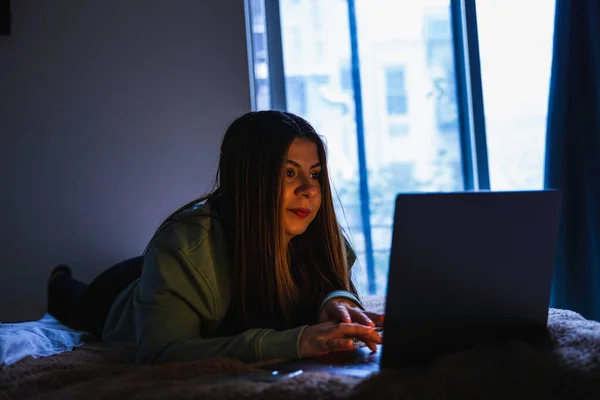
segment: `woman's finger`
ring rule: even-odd
[[[333,309],[333,314],[335,315],[330,315],[330,318],[335,321],[338,321],[346,323],[352,322],[352,320],[347,306],[343,304],[337,304]]]
[[[373,352],[376,352],[377,350],[377,344],[372,341],[364,341],[365,345]]]
[[[362,335],[357,335],[356,338],[357,339],[367,344],[372,341],[373,345],[380,344],[382,343],[382,339],[380,335],[375,331]],[[373,349],[372,347],[369,348]]]
[[[363,310],[355,308],[349,310],[350,315],[352,320],[352,322],[357,322],[362,324],[365,325],[374,327],[376,325]]]
[[[375,334],[375,338],[380,336],[375,332],[373,327],[364,325],[359,323],[341,323],[336,325],[331,332],[332,337],[347,338],[359,338],[367,340]]]
[[[383,325],[385,317],[385,314],[366,311],[366,312],[363,313],[374,322],[375,326],[381,327]]]

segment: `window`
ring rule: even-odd
[[[388,124],[388,128],[389,134],[392,137],[400,137],[405,136],[410,134],[410,129],[407,123],[399,122],[393,122]]]
[[[249,18],[251,29],[252,63],[254,90],[254,108],[260,110],[270,108],[269,78],[268,57],[266,30],[266,24],[264,4],[264,0],[250,0],[249,7]]]
[[[432,18],[428,20],[426,24],[427,34],[426,34],[429,40],[438,38],[443,40],[451,30],[450,23],[449,19],[441,17],[443,18]]]
[[[264,24],[264,16],[265,12],[264,9],[265,7],[264,0],[250,0],[250,3],[251,15],[255,22],[256,23],[265,25]]]
[[[481,60],[481,71],[484,97],[487,146],[489,155],[490,185],[495,190],[541,189],[543,185],[546,124],[552,52],[552,42],[555,1],[538,2],[511,0],[480,0],[477,4],[477,15]],[[510,29],[506,29],[505,21],[510,21]],[[535,20],[535,29],[531,29],[531,22]]]
[[[258,62],[266,62],[267,58],[265,32],[253,32],[254,53],[255,61]]]
[[[288,99],[287,104],[289,111],[299,115],[305,115],[307,110],[306,97],[306,82],[302,76],[290,76],[286,78],[285,86],[286,84],[286,91]]]
[[[353,89],[352,77],[351,68],[349,64],[343,63],[340,68],[340,84],[341,90],[345,92],[352,93]]]
[[[406,115],[408,112],[408,104],[407,95],[405,87],[405,71],[404,67],[398,66],[392,66],[390,67],[385,67],[384,71],[385,75],[386,99],[387,111],[388,115]]]
[[[535,175],[541,173],[543,142],[541,134],[547,101],[548,58],[552,40],[553,5],[537,3],[525,6],[515,0],[422,0],[273,0],[255,7],[267,6],[263,26],[254,28],[267,33],[267,42],[282,43],[282,49],[269,45],[265,72],[254,57],[254,86],[261,84],[262,92],[255,90],[255,107],[285,108],[306,118],[327,141],[332,182],[340,200],[336,206],[341,222],[357,252],[358,262],[353,271],[353,279],[360,293],[384,293],[386,289],[395,195],[400,192],[487,189],[491,178],[493,188],[521,188],[537,185]],[[520,113],[503,121],[501,111],[514,108],[512,102],[519,95]],[[500,181],[498,177],[515,174],[519,171],[532,178]],[[528,28],[534,15],[537,25],[543,19],[545,28],[536,33]],[[504,90],[500,82],[508,82],[513,91]],[[479,32],[480,45],[474,40]],[[518,35],[510,30],[518,26]],[[524,137],[534,129],[538,133]]]
[[[450,21],[443,15],[429,14],[426,18],[425,29],[427,66],[432,72],[432,85],[430,95],[434,105],[434,119],[440,132],[455,132],[458,128],[458,117],[456,91],[456,85],[453,52],[454,51],[452,43],[445,39],[452,35]]]

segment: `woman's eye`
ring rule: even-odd
[[[294,170],[290,169],[288,169],[286,173],[287,177],[291,177],[290,178],[295,176],[295,174]]]
[[[320,173],[321,172],[316,172],[311,174],[312,179],[317,180],[319,179]]]

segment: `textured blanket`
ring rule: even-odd
[[[549,331],[552,347],[534,347],[517,341],[501,347],[481,347],[441,358],[427,370],[405,374],[386,372],[362,379],[322,373],[306,373],[298,377],[273,383],[192,379],[198,377],[217,378],[219,373],[253,370],[257,366],[228,359],[207,359],[194,362],[147,366],[132,364],[132,350],[91,343],[67,352],[44,358],[23,360],[0,371],[0,399],[42,398],[47,399],[160,399],[164,398],[195,399],[321,399],[528,399],[536,398],[551,399],[600,399],[600,323],[589,321],[572,311],[549,309]],[[383,309],[382,298],[372,298],[365,301],[371,309]]]

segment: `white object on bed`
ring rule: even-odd
[[[0,323],[0,367],[6,367],[28,356],[35,358],[48,356],[71,350],[75,347],[80,346],[84,344],[84,339],[92,337],[87,333],[73,330],[63,324],[50,314],[45,314],[42,318],[36,321],[32,321],[19,323]]]

